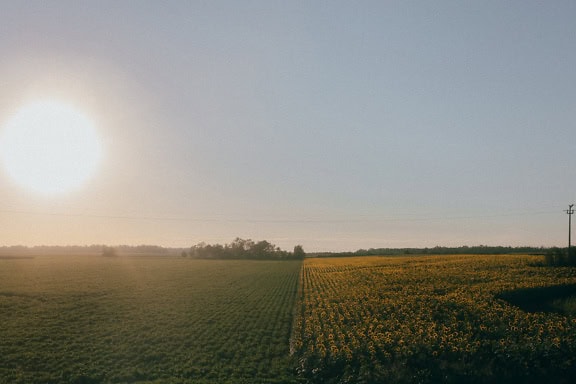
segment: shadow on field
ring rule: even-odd
[[[544,287],[518,289],[501,293],[496,297],[506,301],[515,306],[527,312],[550,312],[568,314],[574,314],[573,309],[569,307],[566,303],[570,303],[576,300],[576,284],[571,284],[567,285],[560,285]]]

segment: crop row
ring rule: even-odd
[[[3,261],[0,277],[0,383],[80,383],[169,382],[173,383],[286,382],[293,376],[288,351],[288,343],[301,261],[213,261],[164,258],[63,258]]]

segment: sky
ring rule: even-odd
[[[74,106],[94,122],[104,151],[97,169],[80,188],[57,196],[44,196],[17,185],[3,169],[0,173],[0,245],[151,244],[185,248],[200,242],[227,244],[237,237],[269,241],[287,250],[300,243],[306,251],[349,251],[361,248],[484,245],[525,246],[567,246],[569,204],[576,202],[575,152],[576,146],[576,2],[570,1],[126,1],[1,1],[0,6],[0,129],[25,104],[37,99],[57,100]]]

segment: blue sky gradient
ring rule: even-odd
[[[0,173],[1,244],[154,244],[186,247],[201,241],[224,243],[238,237],[268,240],[286,249],[301,243],[306,250],[351,250],[374,247],[432,247],[438,245],[564,245],[567,240],[567,205],[576,200],[575,156],[576,76],[576,3],[571,1],[143,1],[5,1],[0,4],[0,126],[24,103],[37,98],[52,98],[73,104],[97,123],[106,154],[97,174],[79,191],[50,199],[22,190]]]

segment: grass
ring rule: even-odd
[[[293,378],[288,351],[288,341],[301,262],[204,261],[175,258],[105,258],[85,257],[37,257],[31,260],[0,260],[0,383],[186,383],[291,382]]]

